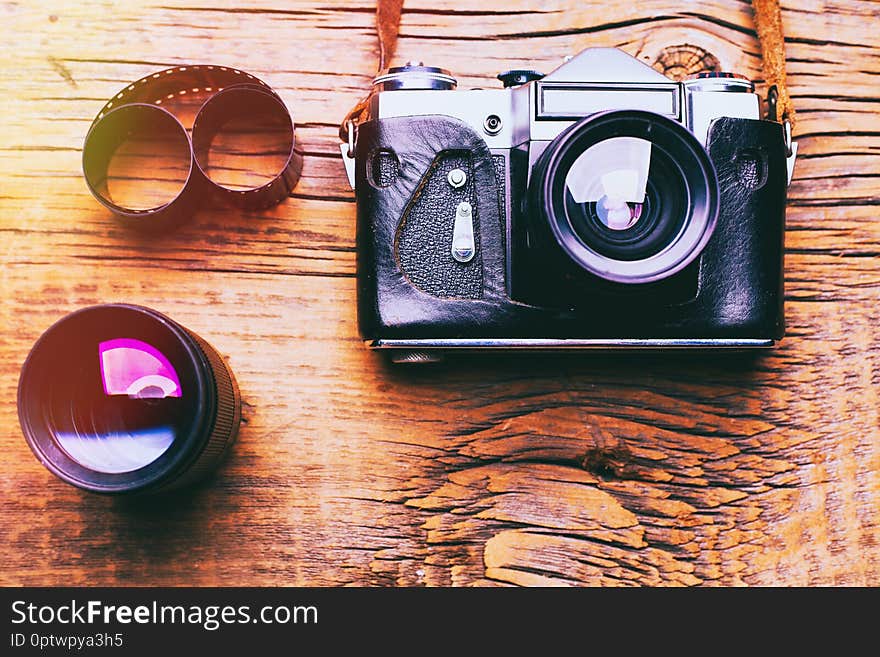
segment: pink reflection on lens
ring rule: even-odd
[[[154,398],[181,397],[181,387],[178,375],[166,356],[153,346],[139,340],[127,338],[120,338],[99,343],[99,354],[104,392],[108,395],[125,395],[136,398]]]

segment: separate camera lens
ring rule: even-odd
[[[83,309],[60,320],[46,331],[33,348],[24,365],[19,385],[18,410],[24,435],[38,459],[63,480],[87,490],[109,493],[155,492],[191,483],[214,468],[236,436],[240,419],[240,400],[234,378],[217,353],[204,341],[160,313],[137,306],[110,304]]]
[[[645,283],[660,280],[680,271],[697,257],[713,233],[718,211],[718,188],[715,171],[703,147],[683,126],[665,117],[641,110],[610,111],[583,119],[558,136],[544,152],[536,165],[530,192],[535,212],[545,221],[553,237],[574,262],[588,272],[614,282]]]

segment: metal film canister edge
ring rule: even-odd
[[[220,90],[207,99],[198,112],[193,124],[191,139],[195,164],[199,169],[203,178],[213,189],[216,195],[232,205],[248,209],[258,209],[271,207],[290,195],[300,177],[303,164],[303,153],[296,145],[295,128],[291,115],[282,101],[274,92],[269,92],[263,87],[250,84],[238,84]],[[246,189],[236,189],[228,187],[212,179],[207,170],[207,159],[213,139],[222,132],[224,124],[234,117],[257,114],[263,111],[284,124],[284,150],[287,154],[284,166],[266,183]]]
[[[82,163],[84,176],[90,192],[101,204],[130,225],[145,229],[157,229],[182,220],[194,212],[197,207],[204,188],[201,169],[196,165],[191,143],[185,128],[175,116],[162,107],[143,103],[134,103],[120,106],[104,114],[100,120],[93,123],[84,141]],[[163,204],[145,209],[130,208],[114,202],[105,191],[109,165],[116,150],[138,129],[149,128],[152,122],[160,122],[169,128],[169,134],[177,132],[181,145],[187,152],[187,175],[175,196]]]

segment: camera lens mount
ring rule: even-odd
[[[584,271],[615,283],[638,284],[659,281],[677,273],[697,258],[714,232],[719,208],[719,193],[716,172],[703,146],[680,124],[664,116],[640,110],[615,110],[586,117],[563,132],[548,146],[536,163],[529,191],[533,215],[549,232],[568,257]]]

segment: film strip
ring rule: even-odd
[[[296,142],[294,123],[282,100],[267,84],[250,74],[234,68],[204,65],[169,68],[144,77],[129,85],[107,102],[92,123],[85,139],[83,150],[83,172],[90,191],[100,203],[126,222],[141,228],[165,227],[170,223],[178,223],[194,213],[203,202],[212,197],[241,208],[252,210],[271,207],[290,195],[301,175],[303,154]],[[136,135],[161,135],[185,161],[180,163],[187,174],[177,193],[170,199],[152,207],[134,208],[114,201],[108,188],[108,171],[117,149]],[[252,187],[230,186],[212,176],[208,161],[213,141],[231,122],[245,120],[258,115],[275,125],[279,143],[273,143],[271,151],[284,153],[284,164],[267,181]],[[184,97],[197,99],[201,103],[190,126],[179,106]]]

